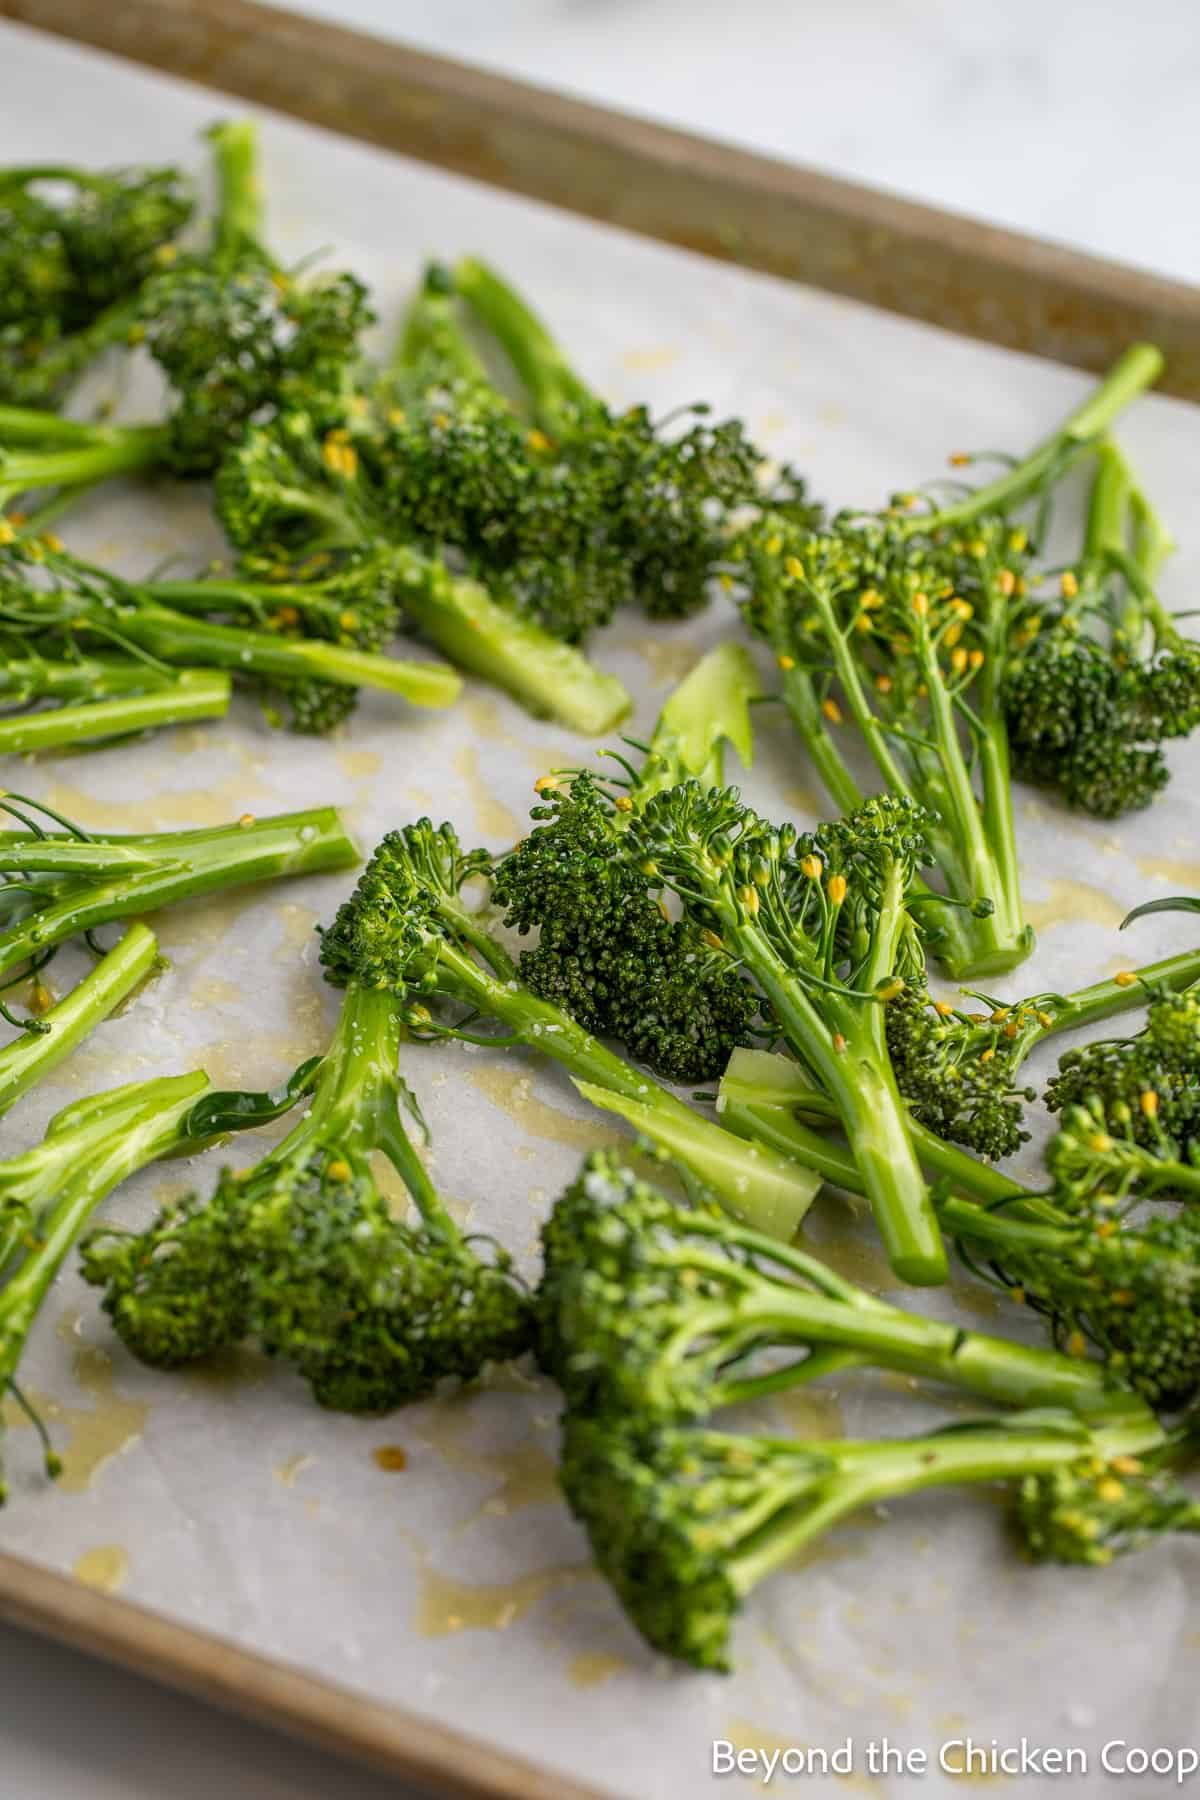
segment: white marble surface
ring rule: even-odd
[[[308,7],[450,53],[1192,280],[1200,280],[1193,186],[1200,142],[1200,42],[1193,0],[1144,0],[1140,6],[1013,0],[1003,9],[958,0],[846,0],[821,7],[784,0],[628,0],[304,0]],[[0,1800],[205,1800],[222,1791],[252,1800],[418,1799],[404,1790],[19,1633],[2,1631],[0,1645],[5,1699],[0,1714]]]

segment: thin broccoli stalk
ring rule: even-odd
[[[918,515],[905,522],[901,529],[912,532],[952,530],[990,514],[1006,514],[1059,479],[1081,457],[1092,453],[1106,435],[1116,417],[1131,402],[1157,381],[1165,364],[1161,352],[1151,344],[1141,343],[1130,346],[1118,359],[1100,384],[1043,442],[1001,476],[946,507]]]
[[[454,288],[503,349],[521,382],[532,415],[541,428],[554,436],[569,436],[577,423],[577,415],[595,405],[595,395],[575,372],[547,329],[515,291],[492,269],[473,257],[458,262],[453,273]]]
[[[865,1193],[864,1176],[850,1147],[832,1142],[824,1133],[839,1122],[836,1104],[811,1082],[800,1065],[787,1055],[745,1048],[735,1051],[718,1088],[717,1111],[722,1123],[732,1132],[768,1143],[781,1154],[791,1154],[822,1174],[825,1180],[852,1193]],[[985,1202],[1012,1199],[1023,1191],[1016,1182],[910,1119],[909,1129],[919,1160],[928,1173]],[[822,1129],[815,1129],[812,1121],[819,1121]]]
[[[1084,567],[1103,573],[1115,572],[1122,577],[1126,592],[1114,634],[1137,656],[1149,627],[1155,652],[1178,649],[1187,643],[1157,595],[1153,585],[1159,568],[1174,546],[1167,529],[1133,475],[1130,465],[1112,439],[1104,441],[1097,452],[1097,471],[1092,485],[1084,547]]]
[[[401,1087],[398,1072],[402,1029],[400,1010],[390,994],[353,985],[346,991],[334,1036],[313,1079],[310,1098],[299,1124],[257,1165],[254,1174],[306,1164],[315,1156],[325,1152],[345,1161],[355,1176],[369,1177],[371,1154],[382,1149],[402,1178],[426,1226],[450,1243],[461,1243],[461,1234],[436,1192],[400,1121]]]
[[[73,1104],[53,1118],[41,1145],[0,1164],[0,1186],[7,1216],[6,1231],[0,1235],[0,1269],[15,1265],[0,1289],[0,1392],[11,1391],[42,1431],[47,1475],[56,1476],[62,1467],[17,1384],[17,1369],[30,1331],[55,1276],[93,1211],[115,1186],[148,1163],[171,1154],[201,1148],[203,1140],[190,1134],[189,1121],[197,1102],[211,1089],[207,1075],[197,1073],[131,1084]],[[0,1484],[0,1501],[7,1492]]]
[[[946,1265],[935,1216],[912,1142],[907,1112],[898,1091],[885,1044],[884,1008],[910,922],[905,901],[913,865],[899,847],[908,819],[888,821],[898,847],[891,854],[881,833],[874,841],[877,890],[871,898],[872,921],[848,975],[838,975],[841,907],[862,905],[863,894],[850,891],[859,874],[827,873],[824,858],[815,852],[800,862],[804,897],[799,901],[784,889],[783,851],[794,844],[795,833],[768,832],[755,823],[745,844],[734,846],[726,829],[719,794],[705,803],[690,784],[649,803],[643,836],[648,862],[663,881],[716,926],[719,944],[755,978],[786,1041],[834,1101],[856,1153],[889,1260],[902,1279],[918,1284],[945,1281]],[[735,806],[727,817],[736,832],[746,826]],[[863,831],[879,823],[873,812]],[[845,827],[853,841],[855,819]]]
[[[393,375],[403,375],[417,368],[427,359],[432,359],[436,366],[472,384],[492,385],[487,369],[462,328],[454,298],[453,276],[438,264],[427,266],[423,280],[405,313],[388,368]]]
[[[130,425],[89,427],[89,439],[68,443],[49,433],[50,447],[23,447],[21,438],[9,436],[17,448],[3,449],[3,432],[0,428],[0,511],[25,493],[47,488],[66,489],[93,484],[115,476],[137,474],[154,466],[161,459],[165,438],[160,426]]]
[[[704,1670],[728,1670],[730,1630],[746,1599],[762,1580],[789,1564],[822,1533],[859,1509],[932,1488],[994,1482],[1021,1483],[1019,1520],[1029,1548],[1042,1559],[1099,1562],[1169,1528],[1195,1529],[1195,1511],[1180,1494],[1119,1505],[1131,1472],[1141,1470],[1143,1452],[1155,1457],[1166,1438],[1151,1416],[1074,1431],[1042,1412],[902,1440],[804,1442],[685,1427],[645,1432],[615,1420],[568,1420],[562,1480],[568,1500],[587,1531],[597,1561],[637,1629],[655,1649]]]
[[[316,679],[347,687],[365,687],[401,695],[412,705],[436,708],[452,706],[461,694],[462,683],[455,671],[441,663],[410,661],[314,639],[296,639],[223,624],[188,614],[185,608],[237,598],[236,584],[220,583],[206,596],[207,583],[161,582],[134,590],[136,596],[147,596],[133,611],[119,613],[119,629],[133,644],[164,660],[179,663],[191,662],[286,681]],[[172,602],[164,605],[156,595]]]
[[[501,945],[489,943],[490,969],[485,969],[455,943],[442,941],[430,979],[439,994],[505,1026],[512,1040],[554,1059],[584,1088],[634,1101],[662,1129],[662,1141],[692,1178],[734,1216],[750,1221],[761,1231],[786,1240],[793,1235],[820,1185],[820,1178],[794,1160],[757,1145],[746,1145],[614,1053],[559,1008],[540,999],[518,983]],[[419,1030],[432,1024],[426,1009],[418,1007],[408,1015]]]
[[[35,1028],[0,1049],[0,1115],[8,1112],[18,1099],[68,1056],[98,1023],[110,1015],[156,967],[159,959],[157,941],[146,926],[134,922],[124,936],[66,996],[37,1017]]]
[[[0,716],[0,754],[24,754],[129,736],[164,726],[225,717],[232,692],[230,676],[220,672],[183,669],[159,675],[146,663],[119,663],[92,658],[55,663],[32,657],[14,659],[0,668],[0,703],[16,693],[22,701],[65,698],[66,703],[17,715]]]
[[[921,920],[933,919],[937,958],[953,977],[1005,972],[1024,960],[1033,948],[1033,933],[1023,920],[1006,731],[999,693],[1007,628],[1006,604],[993,579],[981,578],[977,621],[984,643],[978,681],[968,698],[961,693],[964,680],[942,661],[943,641],[959,622],[952,616],[933,619],[914,602],[908,627],[928,709],[928,735],[918,744],[894,729],[870,702],[862,666],[836,610],[834,593],[821,574],[802,574],[800,582],[821,625],[842,696],[888,790],[924,805],[931,814],[928,841],[951,894],[949,904],[921,880],[914,889]],[[831,797],[842,810],[856,810],[864,798],[834,743],[812,673],[791,655],[784,655],[783,695],[788,711]],[[970,766],[962,744],[964,726],[972,749]],[[971,766],[978,770],[981,798],[976,797]]]
[[[222,122],[210,128],[206,134],[213,149],[213,168],[217,192],[217,203],[211,229],[211,247],[216,258],[231,263],[248,254],[263,255],[262,240],[265,228],[265,217],[260,180],[257,125],[248,120]]]
[[[95,837],[26,832],[0,832],[0,866],[13,888],[31,875],[48,872],[62,878],[41,902],[0,931],[0,976],[30,960],[39,961],[56,945],[108,922],[136,917],[161,907],[220,890],[288,876],[348,868],[358,861],[358,852],[335,808],[316,808],[257,820],[251,814],[228,826],[145,835]],[[32,803],[21,802],[22,816],[29,814]]]

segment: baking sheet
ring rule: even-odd
[[[806,1776],[804,1792],[951,1793],[955,1778],[937,1772],[938,1746],[964,1738],[1086,1750],[1092,1772],[1075,1791],[1102,1791],[1099,1746],[1116,1737],[1151,1749],[1188,1742],[1200,1656],[1194,1547],[1180,1543],[1098,1574],[1024,1569],[1008,1551],[1001,1511],[976,1497],[927,1497],[851,1522],[754,1598],[738,1631],[735,1677],[684,1675],[648,1655],[597,1578],[554,1486],[556,1393],[524,1368],[499,1372],[476,1392],[370,1422],[317,1413],[298,1382],[249,1353],[189,1376],[156,1376],[125,1357],[71,1270],[53,1292],[22,1374],[46,1405],[67,1476],[46,1492],[29,1430],[8,1434],[11,1503],[0,1519],[2,1547],[365,1693],[415,1709],[619,1795],[672,1800],[754,1783],[710,1774],[714,1738],[746,1748],[853,1746],[853,1771],[839,1782]],[[599,229],[275,119],[263,121],[273,240],[285,258],[326,243],[370,281],[389,321],[428,253],[489,255],[529,288],[586,374],[613,397],[667,408],[699,396],[742,416],[772,451],[799,461],[831,501],[870,500],[941,470],[948,450],[978,444],[1024,447],[1084,392],[1083,378]],[[127,829],[184,825],[335,800],[367,846],[388,826],[427,811],[496,848],[519,834],[537,773],[583,757],[587,746],[474,684],[454,713],[421,715],[372,697],[333,744],[276,736],[242,700],[228,725],[167,733],[137,748],[34,761],[4,776],[90,825]],[[320,983],[312,931],[349,884],[331,876],[178,910],[160,922],[172,968],[3,1122],[3,1144],[23,1148],[65,1100],[103,1085],[203,1063],[218,1082],[266,1086],[325,1041],[337,1001]],[[612,1136],[553,1068],[466,1048],[416,1048],[405,1066],[433,1128],[435,1177],[463,1217],[500,1234],[532,1269],[540,1217],[587,1147]],[[1114,929],[1126,907],[1154,892],[1200,890],[1195,753],[1181,752],[1168,805],[1117,827],[1084,823],[1025,796],[1018,821],[1038,954],[1005,990],[1066,986],[1129,962],[1136,949]],[[224,110],[216,98],[7,28],[0,33],[7,77],[0,160],[187,158],[200,128]],[[70,540],[132,572],[174,553],[197,565],[216,547],[201,491],[111,492],[71,524]],[[1121,436],[1184,543],[1164,586],[1169,603],[1186,605],[1200,567],[1194,521],[1200,412],[1157,398],[1141,404]],[[637,696],[636,726],[648,727],[667,689],[729,625],[722,609],[673,629],[624,618],[594,648]],[[828,1433],[918,1429],[927,1414],[898,1386],[849,1379],[763,1413],[773,1424]],[[749,793],[768,810],[811,823],[821,804],[783,721],[764,709]],[[813,1238],[836,1265],[883,1291],[888,1277],[867,1227],[833,1197],[813,1213]],[[151,1171],[108,1203],[109,1216],[136,1223],[185,1182],[212,1183],[219,1157]],[[1020,1314],[963,1283],[914,1303],[1016,1331]],[[870,1778],[866,1746],[881,1739],[931,1754],[926,1776]],[[1187,919],[1158,918],[1138,928],[1139,961],[1187,942]],[[1129,1776],[1126,1792],[1167,1792],[1172,1781]],[[1058,1792],[1066,1778],[1030,1777],[1022,1793]],[[132,417],[151,391],[134,383],[122,403]],[[385,1471],[374,1452],[399,1447],[405,1467]]]

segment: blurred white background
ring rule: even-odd
[[[523,78],[1188,280],[1200,281],[1200,248],[1195,187],[1200,161],[1200,41],[1196,0],[1010,0],[1002,7],[975,0],[696,0],[293,0],[294,7]],[[0,1637],[6,1692],[1,1800],[206,1800],[223,1792],[247,1800],[418,1800],[411,1791],[345,1767],[75,1655],[4,1630]]]

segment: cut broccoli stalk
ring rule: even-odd
[[[358,861],[358,851],[335,808],[318,808],[260,819],[250,816],[227,826],[143,835],[86,835],[35,830],[0,833],[0,867],[6,878],[2,894],[24,898],[24,885],[31,877],[56,876],[46,889],[34,890],[34,905],[0,930],[0,976],[31,960],[37,966],[56,945],[105,923],[136,917],[177,902],[220,890],[289,876],[349,868]],[[40,808],[10,794],[4,804],[12,815],[33,820]]]
[[[552,636],[540,626],[499,604],[482,584],[466,576],[454,576],[439,560],[397,547],[395,564],[397,597],[420,634],[460,668],[501,688],[535,717],[551,718],[574,732],[596,737],[612,729],[626,717],[633,702],[620,679],[595,667],[577,648]]]
[[[105,1289],[104,1307],[129,1350],[155,1367],[174,1367],[247,1337],[295,1363],[321,1404],[356,1411],[382,1411],[426,1396],[443,1377],[472,1378],[490,1360],[507,1359],[526,1348],[532,1330],[529,1302],[500,1250],[488,1262],[480,1259],[452,1221],[402,1127],[397,1062],[401,1031],[399,1009],[391,994],[350,986],[330,1048],[314,1072],[309,1064],[295,1074],[290,1088],[311,1087],[311,1097],[300,1123],[254,1167],[238,1174],[225,1170],[212,1197],[173,1204],[144,1232],[102,1231],[89,1237],[83,1248],[84,1278]],[[375,1151],[382,1151],[401,1176],[421,1216],[416,1230],[394,1216],[371,1171]]]
[[[1059,479],[1080,457],[1090,454],[1102,442],[1119,413],[1157,381],[1164,367],[1163,355],[1153,344],[1139,343],[1127,348],[1098,386],[1041,444],[997,479],[977,489],[953,504],[912,520],[905,528],[915,531],[953,529],[991,514],[1006,514]]]
[[[671,1426],[641,1433],[618,1419],[570,1420],[564,1442],[563,1485],[571,1507],[586,1529],[597,1561],[634,1625],[654,1649],[704,1670],[728,1670],[732,1622],[753,1590],[851,1512],[931,1488],[1001,1481],[1022,1484],[1018,1518],[1029,1549],[1040,1559],[1099,1563],[1169,1528],[1195,1530],[1200,1513],[1179,1490],[1160,1498],[1153,1487],[1128,1479],[1165,1441],[1152,1415],[1074,1432],[1052,1416],[1037,1412],[904,1440],[808,1442]]]
[[[0,754],[27,754],[89,742],[101,742],[171,725],[225,717],[231,698],[231,677],[221,672],[183,669],[159,675],[150,664],[89,658],[60,662],[17,657],[0,667],[0,701],[56,700],[58,704],[38,710],[0,716]]]
[[[69,1055],[97,1024],[110,1015],[155,968],[158,962],[158,945],[152,933],[141,923],[133,923],[122,939],[70,993],[36,1018],[36,1028],[0,1049],[0,1115],[8,1111],[17,1100]]]
[[[17,1371],[27,1338],[55,1275],[95,1208],[119,1183],[151,1161],[183,1151],[200,1149],[203,1141],[190,1130],[190,1118],[199,1100],[211,1089],[207,1075],[199,1073],[129,1084],[72,1104],[53,1118],[41,1144],[0,1164],[0,1192],[4,1200],[5,1223],[0,1233],[0,1270],[6,1275],[0,1291],[0,1393],[10,1392],[42,1432],[47,1475],[56,1476],[61,1466],[36,1416],[17,1384]]]

